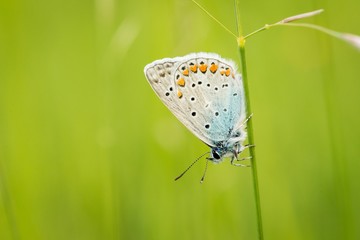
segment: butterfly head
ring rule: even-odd
[[[220,162],[222,159],[224,155],[224,148],[216,147],[215,147],[211,149],[211,154],[209,159],[215,162]]]
[[[215,163],[219,163],[226,157],[233,157],[237,158],[237,155],[241,152],[240,149],[241,149],[240,145],[236,144],[228,145],[218,144],[220,145],[211,148],[210,158],[207,158]]]

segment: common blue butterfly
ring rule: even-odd
[[[146,78],[157,95],[168,108],[191,132],[211,148],[209,159],[215,163],[221,162],[224,157],[231,157],[231,164],[238,165],[233,161],[238,159],[238,154],[242,152],[247,146],[243,144],[247,135],[245,129],[245,125],[247,120],[246,115],[244,89],[241,75],[237,71],[236,65],[233,61],[221,58],[218,54],[210,53],[193,53],[182,57],[166,58],[155,61],[145,66],[144,70]]]

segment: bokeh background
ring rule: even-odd
[[[179,56],[198,51],[214,52],[239,62],[236,40],[189,0],[105,0],[85,1],[6,0],[0,2],[0,239],[256,239],[257,235],[253,192],[250,169],[232,167],[227,160],[221,164],[209,166],[205,183],[199,183],[206,161],[200,161],[178,182],[173,181],[193,160],[209,149],[192,135],[163,105],[150,88],[143,74],[144,65],[156,59]],[[265,239],[360,239],[360,76],[360,52],[343,42],[310,29],[278,27],[254,36],[247,41],[248,72],[252,106]],[[360,34],[360,0],[326,1],[262,1],[240,1],[241,19],[245,34],[288,16],[321,8],[326,10],[323,14],[303,21],[318,24],[335,30]],[[236,31],[233,1],[198,1],[232,31]]]

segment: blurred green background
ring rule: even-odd
[[[250,168],[235,168],[227,162],[209,167],[205,184],[198,184],[206,162],[201,160],[177,183],[173,179],[208,148],[192,135],[166,108],[155,95],[144,77],[143,69],[146,64],[156,59],[179,56],[198,51],[214,52],[239,62],[235,39],[188,0],[138,0],[53,1],[37,0],[6,0],[0,2],[0,239],[257,239],[256,221]],[[247,40],[247,56],[263,216],[265,239],[360,239],[360,93],[360,53],[343,42],[310,29],[279,27],[259,34]],[[360,0],[327,1],[240,1],[242,25],[245,33],[288,16],[325,7],[325,13],[304,21],[321,25],[335,30],[360,34]],[[198,1],[232,31],[236,30],[233,1]]]

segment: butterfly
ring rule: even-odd
[[[247,135],[245,126],[248,119],[246,116],[244,88],[241,75],[237,71],[237,67],[233,61],[225,59],[214,53],[193,53],[182,57],[166,58],[155,61],[145,66],[144,71],[146,78],[157,95],[167,107],[193,134],[210,147],[211,150],[208,159],[215,163],[219,163],[226,157],[231,157],[231,164],[238,165],[233,161],[238,160],[238,155],[249,145],[244,145]]]

